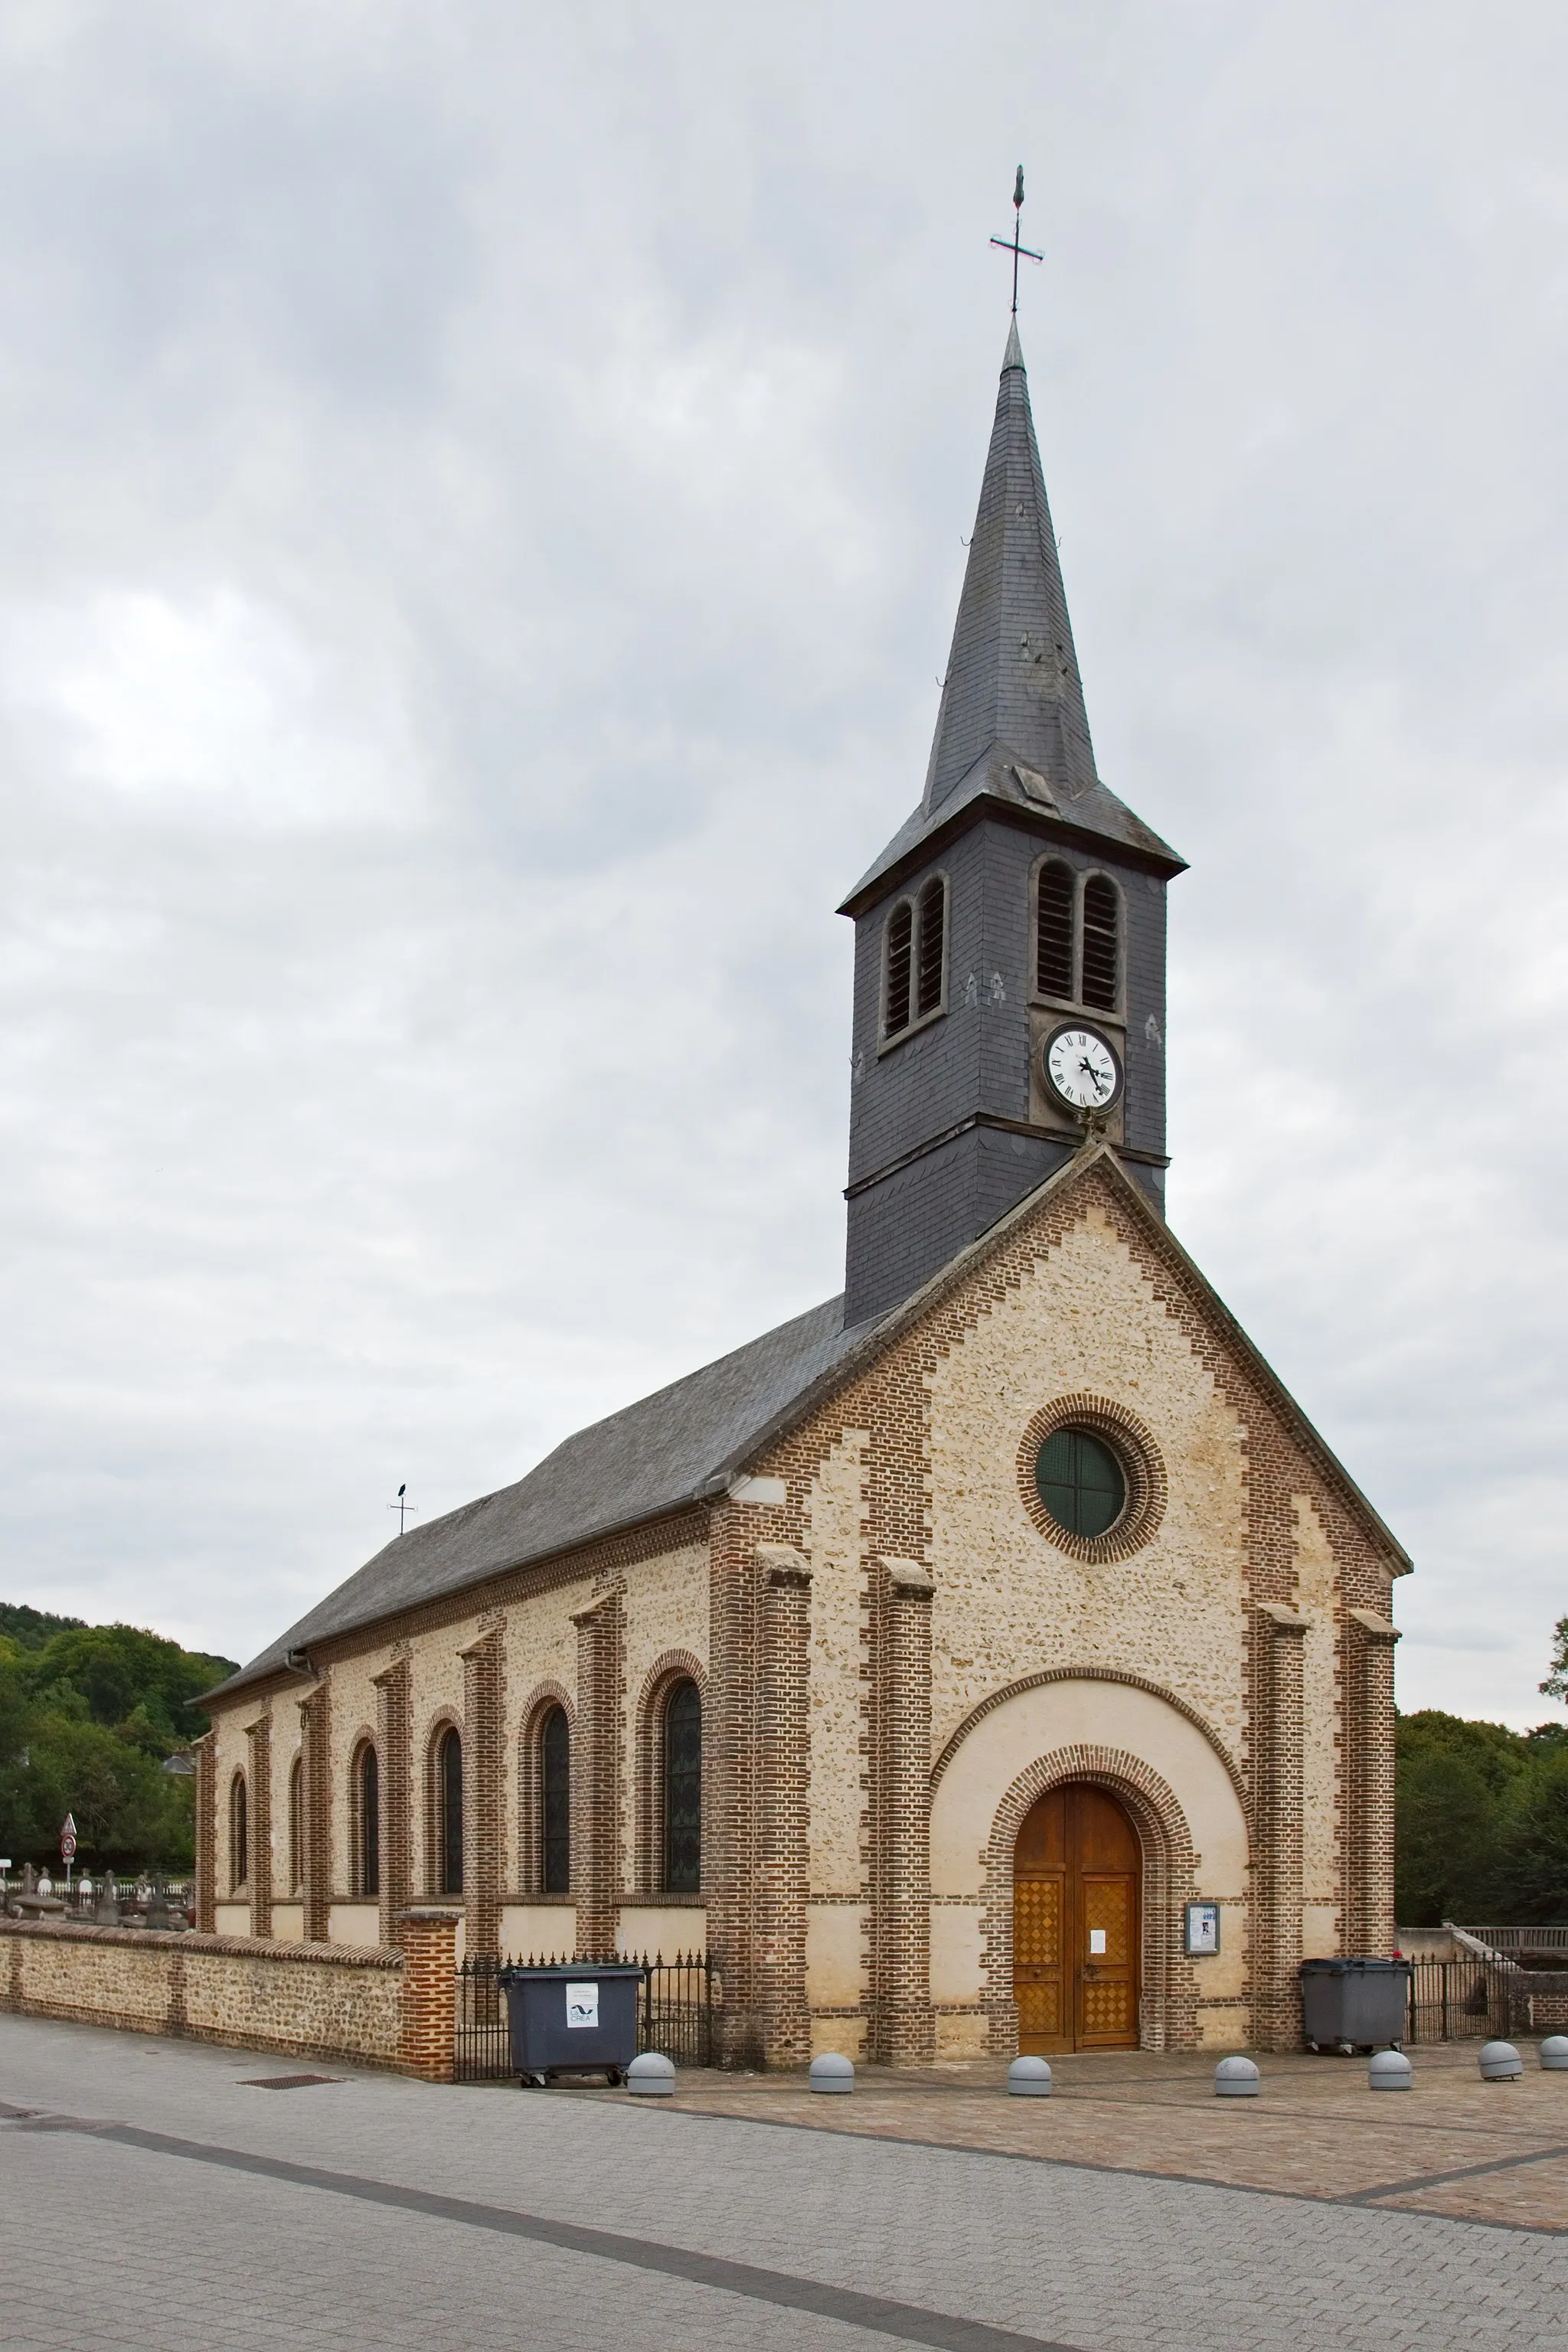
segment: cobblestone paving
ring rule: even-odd
[[[850,2102],[813,2097],[795,2078],[700,2074],[683,2077],[679,2104],[688,2110],[1218,2182],[1339,2201],[1352,2197],[1475,2220],[1568,2231],[1568,2074],[1540,2071],[1534,2044],[1523,2043],[1524,2077],[1510,2083],[1482,2083],[1473,2042],[1422,2047],[1412,2053],[1415,2084],[1410,2093],[1371,2095],[1364,2061],[1302,2055],[1264,2057],[1264,2094],[1258,2100],[1216,2102],[1213,2095],[1214,2053],[1157,2058],[1141,2052],[1055,2060],[1056,2093],[1047,2103],[1005,2098],[1002,2063],[983,2062],[904,2074],[869,2068]]]
[[[9,2347],[209,2352],[209,2347],[515,2347],[576,2352],[763,2345],[784,2352],[852,2352],[899,2338],[969,2352],[1015,2337],[1085,2352],[1354,2352],[1562,2346],[1568,2299],[1568,2236],[1413,2212],[973,2150],[632,2105],[622,2095],[444,2090],[363,2074],[276,2095],[247,2087],[245,2077],[295,2071],[249,2054],[6,2016],[0,2028],[0,2338]],[[617,2235],[613,2259],[538,2235],[574,2224]],[[175,2155],[80,2127],[85,2119],[186,2141],[193,2153]],[[1194,2109],[1152,2104],[1123,2072],[1149,2136]],[[698,2273],[706,2260],[752,2268],[737,2284]],[[882,2312],[833,2297],[893,2298]],[[293,2177],[236,2168],[258,2158]],[[408,2193],[417,2210],[372,2201]],[[303,2167],[341,2179],[306,2185]]]

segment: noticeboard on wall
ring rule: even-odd
[[[1184,1949],[1186,1955],[1194,1957],[1216,1955],[1220,1948],[1220,1905],[1215,1901],[1198,1900],[1187,1903],[1184,1908]]]

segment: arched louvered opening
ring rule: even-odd
[[[229,1814],[229,1853],[231,1890],[237,1891],[246,1884],[248,1876],[248,1808],[247,1782],[243,1772],[236,1772],[231,1781]]]
[[[1037,988],[1040,993],[1065,1000],[1074,1001],[1073,969],[1073,877],[1069,866],[1052,859],[1042,866],[1038,875],[1037,920]]]
[[[356,1891],[363,1896],[379,1895],[379,1845],[380,1840],[379,1768],[376,1748],[368,1741],[361,1748],[355,1765]]]
[[[700,1889],[701,1842],[701,1696],[695,1681],[684,1677],[674,1685],[666,1702],[663,1728],[663,1883],[668,1892],[698,1893]]]
[[[554,1704],[546,1713],[539,1733],[540,1852],[542,1892],[563,1895],[570,1890],[570,1727],[564,1707]]]
[[[913,929],[913,910],[909,901],[902,901],[894,908],[887,922],[886,947],[884,1035],[893,1037],[907,1028],[910,1020]]]
[[[942,1000],[945,955],[946,885],[942,877],[934,876],[921,890],[918,906],[917,1016],[922,1018],[939,1009]]]
[[[298,1890],[303,1883],[304,1836],[303,1829],[302,1758],[296,1756],[291,1766],[289,1780],[289,1860],[290,1890]]]
[[[463,1893],[464,1875],[463,1803],[463,1764],[461,1738],[456,1727],[449,1727],[441,1738],[436,1759],[436,1809],[437,1892],[447,1895]]]
[[[1117,1009],[1119,990],[1119,898],[1115,887],[1105,876],[1094,875],[1085,884],[1083,901],[1083,971],[1081,1002],[1087,1005],[1111,1013]]]

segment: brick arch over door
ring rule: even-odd
[[[1010,1784],[995,1812],[987,1848],[983,1931],[984,2007],[988,2017],[988,2044],[997,2054],[1012,2054],[1017,2045],[1017,2019],[1013,1990],[1014,1855],[1019,1831],[1032,1807],[1049,1791],[1071,1781],[1102,1788],[1118,1800],[1134,1824],[1142,1853],[1142,1923],[1141,2045],[1153,2050],[1196,2047],[1196,1997],[1193,1969],[1182,1951],[1183,1906],[1195,1895],[1193,1840],[1183,1811],[1170,1786],[1139,1758],[1116,1748],[1079,1742],[1037,1759]]]
[[[635,1753],[636,1768],[636,1886],[648,1895],[664,1890],[664,1714],[668,1700],[678,1685],[689,1679],[700,1696],[706,1726],[708,1700],[707,1669],[692,1652],[673,1649],[657,1658],[645,1677],[637,1705]],[[708,1745],[703,1740],[702,1814],[705,1828],[708,1821]]]

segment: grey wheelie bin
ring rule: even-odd
[[[560,2074],[603,2073],[612,2084],[618,2084],[637,2052],[638,1996],[646,1970],[637,1965],[580,1963],[504,1967],[498,1975],[508,2002],[512,2066],[522,2086],[542,2086]]]
[[[1304,2036],[1310,2049],[1337,2051],[1348,2056],[1359,2049],[1400,2048],[1405,2036],[1411,1967],[1409,1961],[1371,1958],[1320,1958],[1304,1961],[1300,1968]]]

